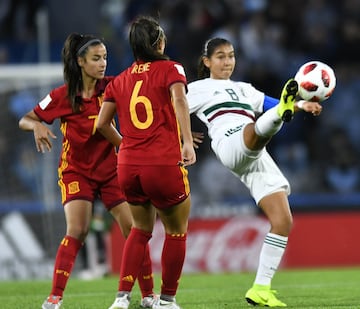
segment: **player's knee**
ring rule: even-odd
[[[89,231],[89,228],[84,226],[69,226],[67,229],[67,235],[68,235],[77,239],[81,241],[84,241],[86,238]]]

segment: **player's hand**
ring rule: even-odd
[[[185,167],[194,164],[196,161],[196,154],[192,143],[184,143],[182,149],[182,162],[179,162],[178,164]]]
[[[315,116],[319,116],[321,113],[323,108],[321,104],[317,102],[303,101],[304,100],[297,102],[299,108],[306,112],[311,113]],[[299,106],[300,104],[301,101],[301,107]]]
[[[193,142],[193,146],[196,150],[197,149],[199,148],[199,144],[202,144],[203,142],[204,137],[204,133],[200,132],[196,132],[192,131]]]
[[[50,137],[55,139],[56,137],[54,133],[46,126],[38,121],[34,127],[34,137],[36,145],[37,151],[40,152],[44,153],[45,151],[46,150],[50,152],[52,148],[52,143],[50,139]]]

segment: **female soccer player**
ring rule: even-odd
[[[20,129],[33,131],[37,150],[41,152],[50,151],[52,147],[51,138],[55,138],[54,134],[43,122],[51,124],[55,119],[60,119],[63,140],[58,172],[67,228],[65,236],[61,242],[57,252],[54,268],[52,288],[50,295],[42,305],[43,309],[57,309],[61,307],[64,290],[73,267],[76,257],[86,238],[91,220],[94,200],[99,197],[118,223],[125,238],[129,234],[132,222],[131,214],[124,195],[117,182],[116,163],[116,152],[114,146],[105,139],[96,129],[96,122],[102,101],[104,89],[112,77],[104,77],[107,63],[107,55],[106,48],[101,39],[88,35],[74,34],[69,35],[64,44],[62,52],[64,71],[65,84],[53,90],[27,114],[19,122]],[[138,278],[142,293],[141,305],[150,309],[154,301],[152,269],[149,250],[146,245],[143,263]]]
[[[301,108],[317,116],[321,111],[321,106],[316,103],[295,101],[298,89],[297,83],[293,80],[289,80],[284,87],[279,100],[267,96],[247,83],[234,81],[230,79],[235,66],[235,53],[232,44],[227,40],[220,38],[215,38],[206,42],[199,64],[199,80],[189,84],[187,98],[189,103],[190,113],[195,113],[202,122],[207,126],[212,148],[218,159],[228,168],[247,186],[256,202],[266,215],[271,224],[271,228],[264,241],[260,256],[260,260],[254,285],[247,292],[245,297],[249,304],[273,307],[283,307],[287,305],[275,297],[275,293],[271,288],[271,281],[284,253],[292,223],[292,217],[287,197],[290,192],[290,185],[266,150],[266,145],[282,126],[284,121],[290,121],[295,110]]]
[[[107,86],[104,96],[104,102],[100,110],[97,128],[110,141],[116,146],[120,145],[118,156],[118,175],[119,183],[124,190],[134,219],[134,224],[125,245],[121,266],[119,287],[116,298],[110,309],[128,308],[134,281],[140,269],[146,247],[151,237],[157,213],[165,228],[165,239],[162,254],[162,277],[161,294],[153,308],[180,309],[175,300],[185,256],[186,241],[190,203],[190,191],[186,166],[193,164],[196,160],[190,123],[190,117],[186,97],[186,76],[181,64],[170,60],[164,53],[166,40],[164,32],[156,20],[142,15],[133,22],[130,29],[129,38],[135,61],[131,66],[119,75]],[[117,111],[121,135],[110,123]]]

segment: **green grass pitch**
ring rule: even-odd
[[[289,308],[360,308],[360,268],[328,268],[326,269],[281,270],[277,273],[273,281],[273,289],[277,290],[279,298],[285,302]],[[182,309],[220,309],[251,308],[244,299],[245,292],[252,284],[254,277],[254,273],[230,273],[228,274],[184,274],[180,282],[177,298],[178,303]],[[106,278],[86,281],[71,278],[66,289],[62,309],[107,309],[113,301],[117,289],[118,277],[111,276]],[[51,289],[51,281],[0,281],[0,309],[40,309],[43,301]],[[139,308],[140,295],[136,284],[132,297],[132,303],[129,309]],[[156,292],[159,292],[159,274],[155,275]]]

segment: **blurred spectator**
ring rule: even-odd
[[[42,0],[2,0],[0,5],[1,9],[0,22],[0,37],[4,39],[9,39],[13,40],[15,39],[23,41],[34,39],[36,36],[36,14],[39,8],[44,4]]]
[[[322,157],[326,164],[324,170],[324,178],[327,188],[331,191],[346,193],[355,191],[359,189],[360,170],[359,169],[360,165],[359,156],[360,154],[349,139],[348,136],[343,128],[334,128],[329,131],[328,137],[325,139],[329,141],[325,146],[324,152]]]
[[[344,0],[341,11],[341,22],[339,22],[339,31],[338,36],[340,40],[339,45],[342,48],[339,50],[338,59],[346,59],[347,62],[352,61],[357,62],[360,52],[360,17],[360,2],[356,0]]]
[[[340,126],[346,131],[346,135],[350,138],[352,144],[360,151],[360,106],[358,98],[360,97],[360,65],[355,63],[349,64],[343,60],[337,64],[335,68],[335,73],[337,77],[337,84],[334,92],[328,100],[323,102],[324,109],[323,113],[319,119],[321,122],[319,129],[326,133],[330,128]]]

